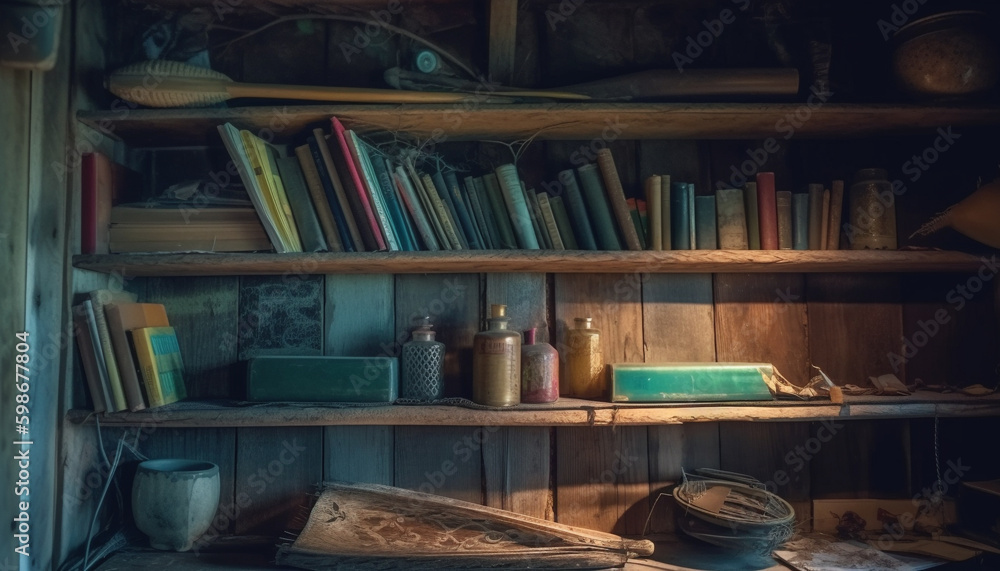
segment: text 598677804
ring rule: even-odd
[[[26,557],[29,556],[30,542],[30,519],[29,515],[30,483],[30,448],[32,441],[28,440],[30,423],[29,394],[30,383],[29,354],[30,346],[28,340],[30,334],[26,332],[15,333],[15,396],[14,400],[15,414],[15,431],[18,436],[13,442],[18,448],[13,458],[16,465],[17,477],[13,491],[17,499],[17,514],[14,521],[15,552]]]

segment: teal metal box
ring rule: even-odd
[[[773,365],[765,363],[674,363],[652,364],[610,364],[612,377],[612,402],[708,402],[731,401],[756,401],[773,400],[773,396],[764,378],[774,376]]]
[[[248,366],[248,384],[247,393],[249,401],[288,402],[341,402],[392,403],[397,399],[399,382],[397,359],[385,357],[283,356],[266,356],[251,359]]]

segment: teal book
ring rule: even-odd
[[[601,250],[616,251],[623,249],[616,232],[616,223],[612,216],[611,209],[604,186],[600,170],[596,164],[586,164],[577,169],[584,199],[596,237],[597,243]]]
[[[431,177],[438,193],[443,202],[454,225],[457,234],[463,249],[470,249],[470,243],[464,227],[459,217],[458,211],[443,175],[440,171],[432,173]]]
[[[670,195],[671,209],[671,244],[673,250],[692,250],[690,235],[690,220],[688,212],[688,203],[691,198],[690,193],[693,187],[684,182],[672,182]]]
[[[698,363],[674,363],[654,364],[644,363],[614,364],[610,365],[612,380],[612,402],[710,402],[733,401],[759,401],[774,400],[766,380],[774,376],[773,365],[765,363],[748,363],[702,362]]]
[[[391,403],[398,398],[398,362],[396,358],[384,357],[300,356],[264,356],[251,359],[248,365],[247,388],[247,400],[270,402],[340,402]]]
[[[579,244],[575,236],[570,219],[565,207],[562,197],[558,196],[550,197],[550,205],[561,237],[564,243],[565,248],[569,250],[575,250],[580,249]]]
[[[365,144],[378,188],[373,190],[380,192],[389,216],[389,220],[400,246],[401,251],[414,251],[418,249],[415,239],[408,226],[403,207],[396,195],[394,181],[387,166],[384,158],[377,149],[369,145]]]
[[[525,194],[515,164],[505,164],[497,167],[495,172],[518,245],[522,249],[536,250],[541,249],[532,221],[532,217],[529,211],[530,207],[526,200]]]
[[[505,204],[504,194],[501,190],[498,178],[495,173],[489,173],[483,176],[484,187],[489,203],[491,212],[496,223],[500,239],[500,248],[505,249],[517,249],[518,247],[512,223]]]
[[[587,209],[577,182],[573,169],[566,169],[557,175],[566,195],[566,209],[577,240],[580,248],[584,250],[598,250],[596,239],[587,214]]]
[[[713,195],[695,197],[696,241],[697,250],[718,250],[717,231],[716,204],[716,197]]]
[[[458,216],[458,220],[463,229],[465,235],[471,249],[485,249],[480,239],[471,214],[463,198],[459,185],[457,177],[454,172],[450,171],[443,174],[446,186],[446,192],[450,197]]]
[[[470,194],[479,204],[479,208],[483,218],[485,231],[489,238],[490,246],[491,249],[502,249],[502,244],[501,235],[494,214],[492,205],[488,196],[483,177],[469,177],[470,182],[468,188]]]
[[[305,252],[314,252],[327,251],[327,245],[302,172],[297,156],[293,155],[289,157],[280,157],[276,159],[276,163],[279,175],[283,183],[289,203],[300,237]]]
[[[744,195],[745,205],[746,223],[748,242],[748,248],[752,250],[761,250],[757,197],[757,187],[755,182],[747,182]]]
[[[792,195],[792,219],[793,249],[798,250],[808,250],[810,246],[809,240],[810,236],[809,226],[810,210],[810,195],[806,193],[796,193]]]

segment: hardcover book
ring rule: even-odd
[[[341,239],[342,243],[353,245],[353,249],[346,251],[362,251],[366,249],[363,236],[359,226],[363,219],[359,220],[353,210],[347,188],[344,181],[344,177],[347,173],[341,164],[336,161],[336,157],[341,154],[327,138],[322,129],[317,128],[312,131],[313,136],[308,139],[310,145],[313,149],[313,156],[320,175],[329,204],[333,209],[334,217],[338,224],[338,228],[342,226]]]
[[[805,193],[797,193],[792,195],[792,217],[793,239],[793,248],[796,250],[809,250],[809,195]]]
[[[757,199],[757,186],[755,182],[746,182],[744,197],[745,198],[746,222],[749,249],[754,250],[761,250],[760,236],[759,217]]]
[[[673,249],[672,234],[672,220],[671,179],[670,175],[661,175],[661,194],[660,198],[661,212],[660,217],[662,228],[661,232],[662,238],[662,250],[668,250]]]
[[[519,247],[523,249],[531,249],[536,250],[540,248],[532,223],[532,219],[528,211],[528,207],[518,174],[515,166],[511,164],[505,164],[496,168],[496,175]]]
[[[559,233],[563,241],[565,248],[571,250],[576,250],[580,249],[579,244],[577,240],[567,211],[562,196],[555,196],[548,199],[558,228]]]
[[[830,214],[828,226],[827,249],[835,250],[839,249],[840,233],[840,229],[842,218],[844,191],[844,180],[833,180],[831,187]]]
[[[340,231],[333,215],[332,206],[327,197],[325,188],[321,180],[319,171],[315,162],[311,145],[305,144],[295,148],[295,153],[297,158],[319,222],[326,242],[331,251],[338,252],[345,251],[344,243],[340,235]]]
[[[581,166],[577,170],[580,180],[580,184],[586,205],[586,209],[590,217],[598,246],[602,250],[614,251],[622,249],[616,230],[616,226],[598,166],[594,163]]]
[[[696,222],[696,233],[697,249],[702,250],[714,250],[718,249],[717,237],[716,214],[716,199],[714,195],[707,196],[699,196],[695,198]]]
[[[791,191],[778,191],[775,193],[776,199],[776,204],[779,246],[779,250],[788,250],[793,249],[792,197]]]
[[[436,170],[430,175],[434,186],[451,222],[460,241],[461,249],[470,249],[470,243],[460,219],[450,191],[449,190],[443,174],[440,170]]]
[[[108,406],[112,401],[109,388],[104,384],[106,375],[102,375],[100,357],[96,341],[96,327],[91,321],[93,313],[92,304],[88,309],[89,299],[84,303],[73,307],[73,319],[78,348],[82,364],[95,412],[104,412],[109,410]]]
[[[112,344],[119,368],[129,410],[134,411],[146,408],[140,369],[134,359],[128,340],[127,331],[147,327],[168,327],[169,323],[164,306],[160,304],[140,303],[110,303],[105,307]]]
[[[610,149],[604,148],[597,151],[597,159],[603,178],[606,191],[625,242],[629,250],[643,250],[642,245],[635,227],[631,220],[625,194]]]
[[[301,170],[296,156],[277,158],[278,174],[283,182],[295,222],[299,232],[304,251],[311,252],[327,251],[328,249]]]
[[[100,346],[114,406],[108,410],[114,412],[126,410],[128,406],[124,388],[113,346],[105,310],[105,306],[110,303],[127,303],[136,301],[136,296],[128,292],[115,292],[105,289],[91,291],[89,295],[94,314],[94,322],[97,333],[96,341]]]
[[[775,250],[779,248],[775,181],[774,172],[759,172],[757,176],[757,202],[761,250]]]
[[[693,201],[689,191],[693,190],[686,182],[673,182],[671,186],[671,213],[672,217],[671,224],[671,242],[673,250],[692,250],[690,231],[689,202]]]
[[[659,174],[648,177],[645,183],[645,193],[648,206],[649,226],[648,242],[650,250],[658,251],[663,250],[663,243],[662,234],[663,226],[661,217],[663,212],[661,204],[662,190],[662,178]]]
[[[818,250],[822,249],[823,212],[823,201],[824,189],[822,184],[808,184],[809,204],[809,249],[814,250]]]
[[[746,215],[744,207],[744,198],[742,189],[720,189],[716,191],[716,205],[719,248],[725,250],[748,250],[748,238],[746,226]]]
[[[450,197],[458,216],[459,222],[463,229],[468,242],[470,249],[484,249],[475,225],[472,215],[466,205],[456,176],[453,171],[443,173],[447,193]]]
[[[548,235],[552,242],[552,249],[559,250],[563,250],[567,249],[560,234],[558,225],[548,197],[544,192],[538,192],[536,197]]]
[[[588,250],[597,250],[598,248],[594,231],[591,224],[584,199],[577,182],[573,168],[559,172],[558,177],[566,196],[566,206],[575,235],[581,249]]]
[[[141,371],[150,407],[162,406],[186,398],[186,389],[183,377],[183,363],[174,327],[148,327],[131,330],[130,335],[137,362]]]
[[[367,227],[373,243],[370,245],[366,243],[366,249],[382,251],[389,249],[381,229],[371,200],[363,182],[356,156],[349,144],[345,129],[337,117],[332,117],[331,121],[335,138],[336,138],[348,173],[343,178],[350,179],[354,196],[361,210],[360,216],[356,213],[358,225]]]
[[[393,178],[399,190],[404,204],[409,211],[426,250],[433,251],[441,250],[428,216],[407,174],[402,166],[397,166]]]
[[[463,196],[468,202],[476,225],[478,229],[478,234],[484,249],[496,249],[495,242],[488,226],[479,194],[476,189],[474,177],[468,176],[464,178]]]

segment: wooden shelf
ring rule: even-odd
[[[616,404],[565,398],[548,405],[522,405],[506,410],[488,410],[455,406],[427,405],[346,406],[298,403],[181,402],[156,409],[101,415],[101,424],[108,426],[206,427],[323,426],[344,425],[541,426],[587,426],[652,425],[725,421],[808,421],[828,419],[876,419],[922,417],[1000,416],[1000,395],[977,397],[923,391],[907,397],[862,396],[845,398],[845,406],[832,404],[828,401],[777,401],[758,403]],[[67,417],[75,423],[94,422],[92,411],[73,409]]]
[[[620,139],[751,139],[773,137],[782,140],[792,133],[796,138],[882,136],[932,131],[945,124],[955,128],[1000,125],[1000,107],[971,107],[829,104],[810,110],[807,120],[790,123],[788,118],[807,108],[801,103],[744,104],[638,103],[550,103],[509,105],[479,104],[423,105],[276,105],[214,109],[142,109],[123,111],[79,111],[78,118],[84,123],[135,147],[218,144],[217,126],[227,121],[251,130],[272,129],[280,139],[302,133],[306,128],[319,125],[328,126],[329,117],[337,115],[347,128],[363,133],[394,131],[425,139],[434,136],[439,140],[526,139],[537,134],[540,139],[589,139],[602,133],[610,123],[620,125]]]
[[[630,251],[619,252],[494,250],[483,251],[335,253],[278,254],[270,253],[225,253],[76,255],[73,260],[74,267],[107,273],[117,272],[130,276],[279,275],[287,273],[319,274],[520,272],[525,273],[726,273],[911,272],[967,272],[977,270],[984,263],[978,255],[946,251],[747,251],[725,250],[703,251]]]

